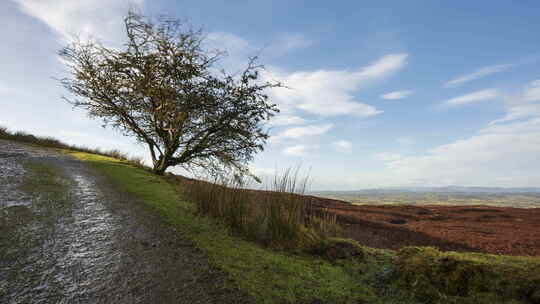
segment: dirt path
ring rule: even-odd
[[[158,218],[128,197],[110,188],[102,178],[84,164],[67,156],[44,149],[26,146],[18,143],[0,140],[0,303],[219,303],[238,302],[239,298],[230,294],[223,286],[222,275],[207,264],[204,255],[177,231],[160,222]],[[39,180],[40,176],[32,176],[31,166],[37,166],[55,174],[51,180]],[[47,193],[35,192],[43,186],[49,189]],[[38,179],[28,185],[24,185],[29,178]]]

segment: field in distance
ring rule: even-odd
[[[311,195],[345,201],[357,205],[461,205],[465,206],[470,205],[479,205],[522,208],[540,208],[540,188],[499,188],[477,187],[420,187],[416,188],[395,188],[375,189],[352,191],[324,191],[310,192]]]

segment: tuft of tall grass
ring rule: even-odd
[[[141,168],[147,168],[142,158],[129,156],[129,155],[116,149],[104,151],[98,148],[92,148],[70,145],[51,137],[47,137],[37,136],[20,131],[16,131],[14,132],[3,126],[0,126],[0,139],[10,140],[29,143],[52,148],[65,149],[73,150],[74,151],[90,153],[115,158],[124,161]]]
[[[249,239],[277,249],[295,251],[309,251],[317,247],[326,237],[335,235],[337,227],[336,216],[314,204],[311,197],[304,195],[310,178],[300,178],[299,173],[299,168],[286,170],[280,174],[276,174],[268,191],[246,189],[246,180],[239,180],[235,178],[217,178],[210,181],[204,181],[185,179],[180,179],[201,214],[210,216],[224,222],[232,231]]]

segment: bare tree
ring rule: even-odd
[[[261,151],[269,135],[263,123],[278,112],[276,105],[269,103],[265,90],[281,84],[261,80],[259,72],[263,67],[255,63],[256,58],[251,58],[243,71],[235,75],[217,71],[216,64],[223,56],[224,52],[208,50],[203,45],[204,37],[202,31],[193,30],[177,19],[171,18],[152,19],[130,11],[125,19],[125,27],[128,39],[123,50],[107,47],[98,42],[76,41],[63,48],[59,53],[66,63],[71,76],[61,79],[61,83],[74,97],[65,99],[77,107],[85,109],[91,117],[103,119],[105,125],[111,125],[148,146],[153,164],[153,171],[161,176],[170,166],[181,166],[187,169],[202,168],[214,172],[225,169],[232,169],[247,174],[247,165],[255,153]]]

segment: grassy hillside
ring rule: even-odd
[[[68,145],[47,144],[86,162],[102,175],[119,191],[129,193],[152,212],[157,212],[163,220],[194,242],[208,257],[209,261],[228,275],[228,287],[249,294],[256,303],[463,303],[509,303],[540,304],[540,257],[512,257],[482,254],[441,252],[433,248],[409,247],[396,251],[369,248],[345,239],[321,237],[308,247],[276,249],[271,243],[255,242],[224,219],[202,215],[196,202],[197,198],[189,195],[190,191],[173,176],[158,177],[125,158],[119,159],[108,156],[84,152],[80,149],[67,149]],[[0,132],[0,138],[15,140],[22,138],[33,144],[40,144],[42,139],[25,134],[21,137],[5,132]],[[251,227],[257,230],[256,222],[250,222]]]
[[[185,194],[175,179],[156,176],[142,169],[134,167],[125,162],[102,156],[73,151],[74,156],[89,163],[105,175],[120,189],[136,196],[149,208],[160,213],[165,220],[195,241],[198,246],[207,253],[212,263],[230,275],[230,288],[239,288],[249,293],[259,303],[540,303],[540,258],[521,258],[478,254],[444,253],[432,248],[408,247],[397,252],[367,248],[348,240],[330,239],[325,241],[317,254],[295,253],[271,250],[238,237],[222,223],[196,214],[196,207]]]
[[[356,271],[352,268],[333,266],[331,262],[319,257],[267,250],[263,247],[234,236],[226,226],[208,218],[197,216],[195,204],[191,203],[173,179],[156,176],[146,171],[132,166],[124,162],[107,157],[78,152],[73,152],[74,156],[91,164],[109,178],[111,182],[121,190],[133,194],[151,209],[160,213],[166,221],[188,236],[202,249],[206,252],[212,262],[230,275],[230,288],[239,288],[246,291],[256,299],[258,303],[301,302],[310,303],[315,300],[322,300],[333,303],[353,303],[358,300],[373,301],[375,297],[375,290],[367,284],[359,284],[368,273]],[[368,263],[372,269],[378,263]]]

